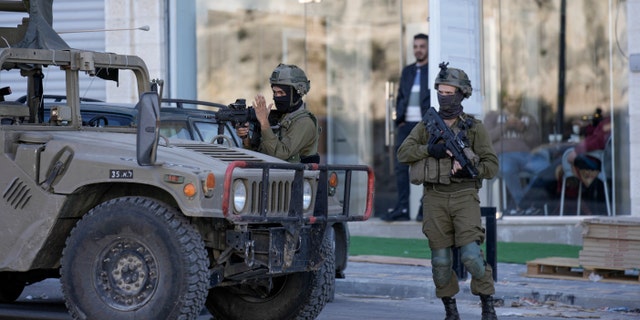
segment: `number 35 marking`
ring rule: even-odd
[[[133,179],[133,170],[114,169],[110,169],[109,178],[112,179]]]

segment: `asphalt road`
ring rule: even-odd
[[[358,319],[377,320],[398,319],[409,320],[440,319],[444,318],[443,307],[438,299],[419,298],[395,299],[379,296],[348,295],[337,292],[334,302],[328,304],[317,320],[347,320]],[[0,304],[0,319],[13,320],[63,320],[71,319],[66,312],[58,279],[50,279],[27,287],[18,301],[13,304]],[[625,313],[613,310],[589,309],[557,303],[541,305],[530,303],[526,300],[507,301],[507,305],[495,308],[500,320],[530,318],[543,320],[572,319],[629,320],[639,319],[638,313]],[[481,309],[479,303],[468,300],[457,300],[462,319],[480,319]],[[197,320],[212,320],[211,315],[204,311]]]

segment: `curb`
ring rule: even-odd
[[[526,265],[500,263],[498,269],[498,278],[495,297],[503,299],[505,306],[514,306],[523,302],[545,304],[543,303],[557,302],[589,308],[617,308],[640,309],[640,283],[627,284],[595,282],[583,280],[560,280],[526,276]],[[416,298],[437,299],[431,273],[430,260],[419,259],[373,256],[352,256],[349,260],[345,279],[336,279],[336,292],[347,295],[388,297],[392,299],[412,299]],[[479,301],[478,297],[470,293],[470,275],[467,280],[460,283],[460,291],[455,297],[460,300]]]

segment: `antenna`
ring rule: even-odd
[[[118,31],[125,31],[134,30],[149,31],[150,27],[147,25],[135,28],[126,28],[106,29],[102,29],[82,30],[75,30],[59,31],[56,33],[61,34],[78,33],[93,32],[97,32]]]

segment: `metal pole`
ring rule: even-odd
[[[558,82],[558,106],[555,133],[559,134],[563,134],[565,101],[565,68],[566,70],[565,60],[566,52],[565,54],[566,40],[566,0],[561,0],[560,17],[559,51],[559,59]]]
[[[496,211],[496,207],[481,207],[481,214],[485,219],[486,237],[485,241],[486,247],[486,260],[488,264],[492,266],[493,272],[493,277],[494,281],[497,281],[498,266],[497,263],[497,228]]]

